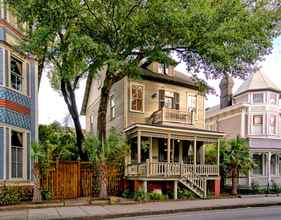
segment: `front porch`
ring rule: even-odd
[[[130,147],[130,153],[126,161],[125,175],[128,180],[144,181],[143,185],[144,191],[147,191],[147,181],[174,181],[175,186],[174,191],[177,191],[177,184],[180,183],[202,198],[206,198],[207,190],[207,180],[219,181],[219,152],[220,144],[219,139],[223,137],[222,133],[208,131],[201,129],[148,125],[143,125],[137,124],[127,129],[126,133],[129,139]],[[207,144],[211,146],[215,152],[214,160],[206,162],[205,154]]]

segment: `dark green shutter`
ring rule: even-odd
[[[164,100],[165,91],[163,90],[159,90],[159,109],[163,108],[165,104],[165,98]]]
[[[179,97],[179,93],[174,93],[174,99],[175,97],[174,102],[174,108],[177,110],[179,110],[179,102],[180,104],[179,100],[180,102]]]

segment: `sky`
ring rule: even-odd
[[[39,93],[39,124],[49,124],[54,121],[58,121],[62,123],[67,119],[71,124],[71,120],[65,103],[62,96],[56,91],[52,89],[46,72],[45,72],[42,78]],[[261,63],[262,69],[275,84],[281,88],[281,35],[279,38],[275,39],[272,53],[266,57],[264,61]],[[206,101],[206,107],[211,107],[211,106],[219,104],[219,80],[209,80],[208,84],[216,90],[217,95],[208,95]],[[80,113],[81,106],[83,101],[84,92],[86,83],[86,79],[80,82],[79,88],[76,92],[76,96],[78,108]],[[185,65],[182,63],[175,68],[179,71],[186,73]],[[243,81],[241,80],[235,79],[234,92],[240,86]],[[85,118],[81,116],[81,123],[83,128],[85,128]]]

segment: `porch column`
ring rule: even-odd
[[[179,161],[183,161],[183,141],[180,141],[179,148]]]
[[[194,156],[193,161],[194,159],[193,163],[194,161],[194,172],[196,172],[197,157],[197,137],[195,137],[194,140],[194,151],[193,149],[194,153]]]
[[[177,200],[178,198],[178,182],[176,179],[174,182],[174,200]]]
[[[219,171],[220,167],[220,139],[218,139],[217,148],[217,162],[218,176],[220,173],[220,169]]]
[[[268,152],[268,162],[267,160],[268,164],[268,183],[271,184],[271,152]]]
[[[144,180],[143,184],[143,188],[145,195],[147,192],[147,182],[148,181]]]
[[[152,139],[154,138],[150,137],[150,141],[149,152],[149,159],[151,163],[153,159],[153,143]]]
[[[171,145],[171,137],[169,133],[168,135],[168,139],[167,142],[168,140],[167,147],[167,162],[170,163],[170,159]]]
[[[206,147],[205,144],[203,144],[202,149],[202,163],[204,166],[205,162],[205,151]]]
[[[137,157],[138,163],[141,163],[141,133],[139,130],[137,133]]]

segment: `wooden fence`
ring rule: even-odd
[[[99,182],[98,180],[99,176],[96,168],[91,162],[69,161],[56,161],[50,163],[48,168],[42,177],[41,182],[43,190],[49,192],[52,199],[72,199],[82,197],[97,196],[99,192]],[[117,195],[121,193],[124,188],[123,169],[115,166],[109,167],[108,187],[108,191],[109,195]]]

